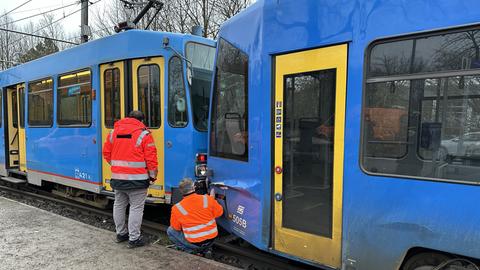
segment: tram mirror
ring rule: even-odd
[[[186,106],[185,99],[183,98],[179,98],[176,102],[176,108],[178,112],[185,112],[186,110]]]
[[[422,123],[421,127],[420,142],[420,147],[431,151],[436,151],[439,149],[441,142],[441,131],[442,123],[434,122],[430,122],[432,123]]]

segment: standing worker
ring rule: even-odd
[[[154,141],[148,129],[143,123],[144,116],[141,111],[132,111],[127,118],[117,121],[114,126],[114,130],[108,135],[103,148],[103,155],[105,159],[111,166],[111,179],[110,184],[115,192],[115,199],[113,213],[117,236],[115,241],[118,243],[129,240],[127,247],[132,248],[143,246],[145,244],[141,237],[141,226],[145,202],[149,185],[153,183],[157,177],[158,169],[157,152]],[[125,223],[126,215],[126,209],[128,204],[130,204],[129,212],[128,229]]]
[[[215,219],[219,217],[223,214],[223,208],[215,199],[215,194],[213,188],[210,195],[200,195],[195,193],[195,189],[193,180],[186,178],[179,182],[179,189],[183,196],[183,199],[173,207],[171,213],[170,226],[167,231],[168,238],[180,249],[190,253],[198,253],[205,254],[207,258],[211,256],[211,247],[215,238],[218,234],[217,227]]]

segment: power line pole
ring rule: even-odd
[[[89,34],[90,30],[88,24],[88,0],[81,0],[81,43],[85,43],[88,42]]]

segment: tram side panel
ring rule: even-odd
[[[411,90],[404,85],[414,85],[411,93],[416,100],[405,102],[418,106],[410,111],[409,126],[401,129],[410,136],[408,146],[410,152],[406,163],[376,156],[359,157],[366,149],[361,149],[362,118],[372,113],[376,107],[372,106],[362,113],[365,58],[369,42],[381,38],[443,28],[447,29],[461,25],[477,24],[474,29],[478,33],[478,8],[468,1],[447,2],[417,7],[411,3],[396,3],[381,1],[370,7],[358,1],[369,13],[368,20],[360,22],[351,18],[365,18],[364,10],[342,3],[327,5],[313,1],[259,1],[248,10],[223,26],[219,36],[219,55],[223,39],[248,52],[250,59],[261,59],[261,63],[252,64],[248,74],[256,79],[249,80],[249,149],[247,161],[233,159],[224,152],[230,146],[230,153],[240,150],[231,146],[237,132],[220,134],[227,122],[231,130],[238,129],[239,113],[220,109],[214,95],[212,105],[209,156],[209,166],[213,171],[212,182],[222,203],[227,202],[226,215],[219,223],[240,237],[260,248],[299,260],[313,262],[297,252],[303,248],[308,252],[309,244],[299,248],[296,242],[285,246],[284,252],[277,252],[275,245],[285,240],[277,237],[276,225],[271,223],[277,211],[269,206],[271,202],[300,198],[310,191],[299,185],[293,186],[289,195],[273,192],[272,182],[279,164],[273,164],[273,151],[270,140],[276,136],[276,124],[268,121],[277,117],[276,102],[269,111],[272,71],[279,67],[269,61],[273,55],[284,55],[319,48],[327,48],[339,44],[348,44],[348,76],[346,116],[345,151],[344,187],[343,196],[335,193],[336,199],[344,202],[341,231],[341,253],[335,253],[335,259],[345,267],[355,269],[398,269],[408,252],[419,248],[476,258],[480,258],[478,246],[479,236],[475,229],[480,223],[476,210],[475,195],[478,191],[478,179],[473,168],[463,168],[478,166],[478,154],[470,148],[466,160],[454,159],[444,167],[435,168],[432,158],[418,159],[418,152],[432,151],[428,145],[421,145],[419,111],[437,109],[442,106],[428,106],[429,102],[443,96],[438,89],[449,86],[460,100],[478,91],[478,65],[471,55],[451,58],[459,60],[459,66],[468,71],[456,70],[454,74],[438,74],[418,80],[430,83],[419,87],[415,79],[381,88],[382,81],[371,80],[370,85],[379,83],[378,89],[385,89],[378,96],[387,99]],[[256,213],[247,219],[248,226],[257,221],[257,230],[245,230],[243,234],[234,229],[233,215],[240,212],[251,213],[250,205],[257,206]],[[392,119],[402,119],[406,109],[392,106],[379,115],[386,114]],[[303,119],[295,124],[308,132],[318,131],[311,126],[312,119]],[[302,132],[288,136],[280,125],[280,132],[294,144],[302,140]],[[418,39],[418,53],[437,50],[419,45],[425,38],[420,32]],[[391,143],[392,139],[377,132],[377,140],[370,143]],[[303,162],[297,162],[306,171],[323,172]],[[323,137],[306,140],[313,144],[328,144]],[[220,75],[231,78],[239,74],[238,69]],[[303,215],[298,221],[311,224],[311,216]],[[326,136],[330,132],[327,123],[318,132]],[[335,20],[328,16],[320,16],[321,12],[340,15]],[[447,15],[435,18],[422,16],[427,13]],[[393,138],[396,145],[407,145],[401,138]],[[428,89],[427,96],[417,96],[423,88]],[[320,256],[312,263],[327,264]],[[446,173],[443,179],[438,179],[433,173]],[[456,76],[462,77],[451,80],[448,85],[445,78]],[[234,55],[240,55],[234,50],[224,50]],[[259,201],[257,205],[249,202],[249,198]],[[308,149],[296,148],[301,152],[312,152]],[[307,155],[299,152],[298,161]],[[255,117],[264,125],[255,125]],[[451,122],[456,124],[463,123],[461,119]],[[462,127],[454,130],[462,135]],[[286,168],[279,167],[278,173],[282,173]],[[225,148],[218,150],[218,144],[223,144]],[[412,21],[410,15],[420,15]],[[393,17],[400,23],[390,23]],[[232,81],[228,85],[243,85]],[[433,121],[424,115],[425,122]],[[412,55],[411,49],[403,55]],[[392,150],[383,155],[393,155]],[[436,84],[442,76],[442,84]],[[465,94],[468,85],[470,93]],[[300,236],[295,231],[292,236]],[[470,126],[477,127],[474,121]],[[317,249],[320,255],[324,250]],[[472,108],[463,113],[476,110]]]
[[[101,180],[99,167],[101,155],[98,155],[98,148],[101,143],[98,128],[98,99],[95,94],[99,84],[98,68],[94,66],[54,77],[55,89],[52,99],[53,109],[53,122],[51,127],[41,127],[27,126],[27,165],[29,182],[40,185],[43,180],[98,193],[100,192]],[[34,93],[29,92],[29,101],[34,101]],[[34,115],[33,111],[29,116]]]
[[[167,202],[176,203],[181,197],[177,188],[180,180],[185,177],[195,179],[195,165],[197,161],[197,154],[206,154],[207,147],[208,112],[215,51],[214,43],[200,43],[188,40],[184,45],[185,53],[188,63],[177,55],[170,55],[165,62],[166,73],[165,95],[164,93],[166,107],[164,120],[165,126],[165,194]]]

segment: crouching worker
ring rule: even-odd
[[[223,213],[223,208],[215,199],[215,194],[213,188],[210,195],[202,195],[196,194],[193,181],[188,178],[184,178],[179,184],[179,189],[183,196],[183,199],[172,207],[170,226],[167,231],[169,239],[175,244],[177,248],[190,253],[204,254],[206,257],[211,256],[211,247],[215,238],[218,234],[215,218],[220,217]]]
[[[117,236],[115,241],[118,243],[129,240],[127,247],[132,248],[143,246],[144,242],[141,237],[141,227],[145,202],[149,185],[155,181],[157,176],[157,151],[153,139],[149,131],[143,123],[144,116],[141,111],[132,111],[127,118],[117,121],[114,126],[114,130],[109,134],[103,148],[103,154],[105,159],[111,166],[111,179],[110,184],[115,192],[115,197],[113,213]],[[125,223],[126,217],[126,208],[130,203],[128,223],[128,228]]]

